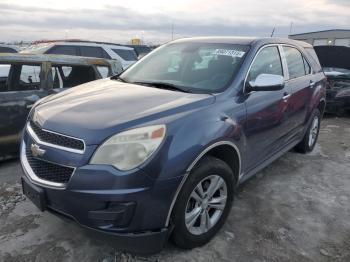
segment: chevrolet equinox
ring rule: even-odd
[[[85,227],[114,235],[120,248],[142,252],[155,252],[160,250],[169,237],[181,248],[192,248],[207,243],[222,227],[230,211],[236,187],[247,179],[291,149],[304,153],[313,150],[319,133],[320,123],[325,107],[325,91],[326,79],[312,46],[306,43],[286,39],[265,38],[207,37],[177,40],[164,45],[149,54],[119,75],[91,82],[39,100],[32,108],[24,131],[21,146],[21,161],[25,174],[22,178],[23,193],[39,208],[73,220]]]

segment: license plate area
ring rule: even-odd
[[[32,184],[30,184],[23,178],[21,178],[23,194],[29,199],[42,211],[44,211],[46,208],[46,199],[44,190]]]

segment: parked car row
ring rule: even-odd
[[[29,111],[36,102],[43,97],[57,93],[80,84],[118,74],[122,71],[122,65],[116,60],[110,60],[72,56],[50,55],[12,54],[0,54],[0,160],[18,156],[20,139]]]
[[[137,61],[137,55],[133,48],[117,45],[97,43],[87,42],[55,42],[51,43],[38,44],[30,48],[26,49],[21,53],[42,54],[56,54],[78,56],[91,57],[107,59],[111,59],[120,61],[124,70],[128,67],[136,61]]]

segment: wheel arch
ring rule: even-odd
[[[170,206],[166,220],[165,227],[169,226],[171,216],[173,208],[177,200],[179,194],[183,186],[191,172],[191,171],[201,159],[205,156],[210,155],[216,157],[221,160],[225,162],[230,167],[237,182],[239,180],[241,172],[241,155],[239,149],[233,142],[229,141],[220,141],[215,143],[214,143],[207,147],[200,153],[186,170],[186,172],[181,182],[176,191]]]

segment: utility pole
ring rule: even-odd
[[[292,33],[293,26],[293,22],[291,22],[290,25],[289,35],[293,34]]]
[[[171,30],[171,40],[175,39],[174,38],[174,24],[172,21]]]

